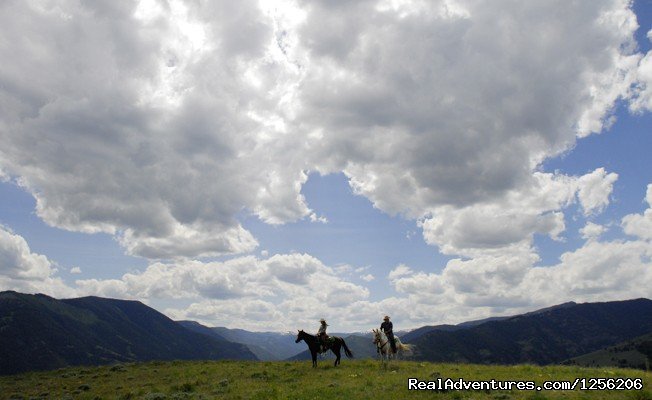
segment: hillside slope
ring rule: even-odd
[[[50,369],[73,365],[95,365],[115,362],[184,359],[235,359],[256,360],[255,356],[243,345],[213,338],[187,330],[164,315],[139,302],[93,297],[59,300],[43,295],[28,295],[10,291],[0,293],[0,375],[25,371]]]
[[[435,330],[424,334],[413,341],[418,347],[418,359],[433,361],[462,362],[493,364],[512,364],[523,363],[546,364],[555,363],[600,349],[647,333],[652,331],[652,300],[644,299],[601,303],[567,304],[538,312],[521,315],[502,320],[487,322],[471,328],[452,331]]]
[[[652,365],[652,333],[651,333],[620,343],[616,345],[587,354],[579,356],[563,362],[566,365],[577,365],[587,367],[609,367],[632,368],[645,370],[649,370]]]

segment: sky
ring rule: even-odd
[[[590,302],[652,297],[652,2],[648,0],[533,1],[407,0],[312,1],[13,1],[0,3],[0,251],[0,289],[66,298],[92,295],[142,301],[174,319],[259,331],[316,330],[323,317],[334,331],[364,331],[377,326],[389,314],[397,330],[516,314],[569,301]]]

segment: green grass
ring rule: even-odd
[[[313,369],[310,362],[246,362],[236,361],[194,362],[152,362],[99,367],[75,367],[52,371],[0,377],[0,399],[137,399],[160,400],[187,399],[374,399],[492,399],[496,400],[519,399],[652,399],[652,374],[644,371],[612,368],[587,368],[560,366],[541,367],[528,365],[510,366],[489,366],[458,364],[439,364],[403,361],[390,363],[385,369],[376,360],[343,360],[341,366],[336,368],[322,361],[317,369]],[[573,380],[579,377],[622,377],[643,379],[644,390],[618,391],[456,391],[440,392],[407,390],[407,379],[434,380],[438,377],[471,380],[534,380],[539,384],[545,380]]]

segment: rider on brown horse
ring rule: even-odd
[[[329,337],[326,332],[327,327],[328,325],[325,320],[323,318],[319,320],[321,324],[318,330],[317,336],[319,340],[322,347],[322,351],[326,350],[328,346],[328,341]]]

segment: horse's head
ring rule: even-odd
[[[373,335],[374,336],[373,343],[376,344],[380,342],[381,340],[381,338],[380,331],[376,329],[372,329]]]
[[[295,343],[299,343],[300,341],[304,339],[305,333],[303,330],[298,330],[297,339],[296,337]]]

